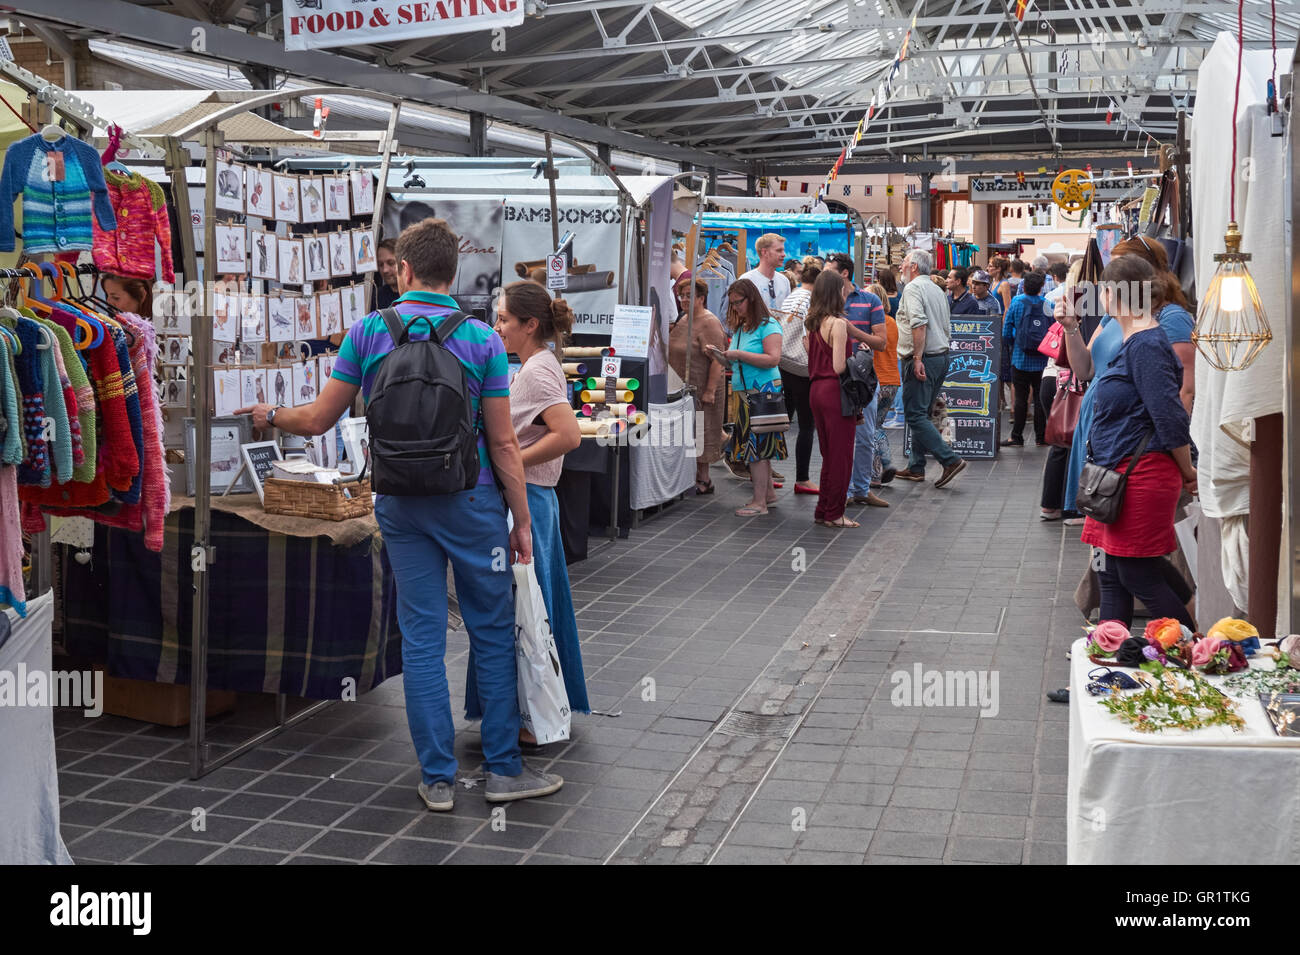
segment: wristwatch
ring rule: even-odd
[[[276,405],[267,412],[266,419],[268,425],[273,425],[276,414],[279,408],[283,407],[283,405]]]

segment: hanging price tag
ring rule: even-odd
[[[44,172],[46,181],[51,182],[63,182],[66,176],[64,154],[60,151],[51,151],[46,154],[46,159]]]

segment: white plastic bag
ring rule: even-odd
[[[516,592],[516,619],[515,623],[518,691],[522,725],[532,733],[540,745],[570,739],[571,714],[561,668],[542,593],[532,564],[515,563],[513,569]]]

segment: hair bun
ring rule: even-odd
[[[564,299],[556,298],[551,301],[551,314],[556,333],[560,335],[567,335],[571,333],[574,324],[575,316],[568,302]]]

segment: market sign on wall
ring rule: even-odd
[[[1009,202],[1052,202],[1051,188],[1056,174],[1044,175],[1026,176],[1023,182],[1018,182],[1014,175],[1000,176],[970,176],[970,201],[976,203]],[[1114,202],[1129,195],[1138,196],[1148,177],[1143,176],[1131,177],[1125,172],[1114,176],[1095,173],[1090,177],[1095,189],[1092,202]]]
[[[283,0],[286,50],[301,50],[395,41],[517,26],[524,20],[524,0]]]

